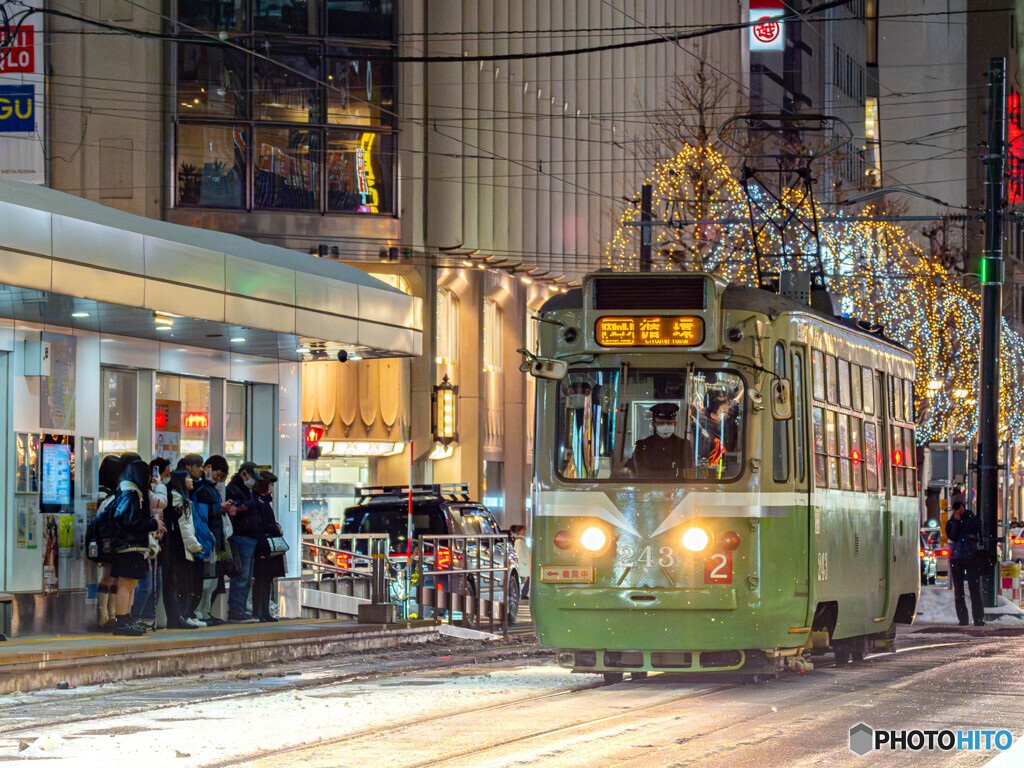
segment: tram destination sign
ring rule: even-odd
[[[611,347],[638,347],[655,346],[688,347],[698,346],[703,343],[705,331],[703,318],[694,316],[605,316],[597,319],[595,326],[595,340],[600,346]]]

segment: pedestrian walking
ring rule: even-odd
[[[974,625],[984,626],[984,608],[980,585],[979,546],[981,538],[981,522],[960,500],[953,504],[952,514],[946,525],[946,536],[954,544],[949,563],[949,567],[953,585],[956,612],[961,627],[969,624],[964,591],[965,579],[969,587]]]
[[[276,518],[273,508],[273,487],[278,478],[270,471],[262,471],[252,493],[257,516],[258,538],[253,566],[252,611],[260,622],[275,622],[279,620],[270,613],[270,605],[274,579],[286,575],[285,553],[277,547],[271,545],[271,540],[283,540],[283,532]]]

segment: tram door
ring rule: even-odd
[[[803,529],[808,532],[807,547],[810,548],[810,537],[813,527],[810,523],[810,479],[812,475],[811,463],[813,452],[808,414],[807,365],[806,347],[793,345],[791,358],[792,364],[792,393],[793,413],[792,426],[794,438],[793,443],[793,465],[792,479],[799,509],[798,513]],[[809,575],[806,568],[802,568],[797,575],[795,591],[797,595],[809,593]],[[783,424],[785,429],[789,428],[789,422],[775,422]],[[803,563],[807,560],[808,554],[806,550],[803,554]]]
[[[874,396],[876,424],[878,493],[868,495],[872,499],[870,513],[874,536],[869,537],[869,545],[873,550],[869,555],[872,571],[878,575],[877,587],[874,591],[872,609],[875,618],[884,618],[888,610],[889,584],[892,558],[894,551],[894,527],[891,499],[890,459],[892,447],[890,443],[888,425],[891,408],[886,376],[883,372],[874,371]]]

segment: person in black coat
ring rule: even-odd
[[[112,534],[115,552],[112,575],[119,581],[115,605],[115,635],[134,636],[145,634],[145,630],[132,624],[130,614],[137,582],[147,574],[149,567],[144,554],[150,549],[149,533],[155,531],[166,532],[163,524],[150,510],[149,494],[150,468],[142,459],[129,462],[122,473],[117,495],[110,508]]]
[[[253,575],[254,580],[252,604],[254,615],[262,622],[274,622],[278,620],[270,614],[270,603],[274,578],[282,577],[286,574],[285,555],[270,555],[268,538],[281,536],[281,528],[277,521],[273,508],[273,485],[277,479],[271,472],[263,471],[252,493],[252,497],[255,502],[258,522],[258,536]]]
[[[260,470],[254,462],[248,461],[241,464],[238,471],[232,478],[227,487],[227,500],[232,504],[226,508],[231,520],[233,531],[231,542],[237,551],[241,566],[239,575],[231,579],[228,603],[230,621],[239,621],[244,622],[257,620],[254,616],[245,609],[252,581],[255,551],[260,534],[259,517],[257,510],[257,503],[253,498],[252,491],[261,478]]]
[[[957,501],[953,505],[953,512],[946,525],[946,536],[954,544],[949,563],[949,571],[952,579],[956,611],[960,626],[965,626],[969,623],[964,591],[964,580],[968,582],[971,598],[971,607],[975,626],[984,626],[984,605],[980,587],[980,571],[978,559],[978,549],[981,538],[981,526],[979,518],[964,507],[963,502]]]
[[[112,570],[115,555],[107,526],[109,517],[104,511],[112,504],[118,489],[122,467],[121,457],[108,454],[101,462],[98,473],[99,488],[97,512],[86,531],[86,552],[90,551],[90,544],[95,541],[94,553],[88,557],[100,567],[97,588],[97,622],[100,628],[108,628],[114,621],[114,605],[117,589]]]

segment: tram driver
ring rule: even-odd
[[[679,407],[673,403],[659,403],[649,408],[654,428],[654,434],[637,441],[629,466],[634,476],[644,478],[673,478],[682,477],[684,469],[693,469],[693,450],[690,441],[675,434]]]

